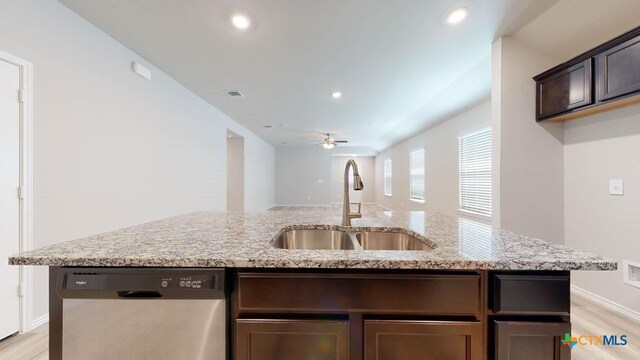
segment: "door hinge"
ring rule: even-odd
[[[18,101],[21,103],[25,102],[24,101],[24,93],[23,89],[19,89],[18,92]]]
[[[19,284],[18,287],[18,295],[19,297],[23,297],[24,295],[23,287],[22,284]]]
[[[18,189],[18,198],[20,199],[24,199],[24,188],[23,186],[19,186]]]

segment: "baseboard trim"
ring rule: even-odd
[[[29,330],[32,330],[36,328],[49,322],[49,315],[48,313],[46,314],[41,316],[33,320],[32,322]]]
[[[622,315],[629,317],[636,321],[640,322],[640,312],[635,311],[617,303],[598,295],[574,285],[571,285],[570,290],[576,294],[586,298]]]

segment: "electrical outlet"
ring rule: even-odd
[[[640,288],[640,263],[634,262],[627,260],[623,260],[623,279],[626,284],[639,288]]]
[[[622,179],[610,179],[609,182],[609,194],[612,195],[623,195],[624,193],[624,183]]]

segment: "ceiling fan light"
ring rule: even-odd
[[[333,148],[335,145],[333,143],[329,142],[324,142],[323,144],[323,148],[328,150]]]

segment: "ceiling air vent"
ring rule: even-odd
[[[244,96],[241,92],[236,90],[231,90],[233,91],[226,91],[226,93],[229,97],[236,98],[244,98]]]

